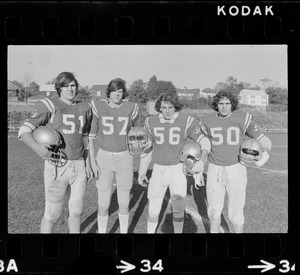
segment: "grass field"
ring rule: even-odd
[[[248,167],[248,181],[245,211],[245,233],[286,233],[288,229],[288,187],[287,134],[268,134],[272,141],[273,146],[269,161],[263,168]],[[32,150],[16,138],[16,133],[8,133],[8,233],[39,233],[41,221],[44,209],[43,162]],[[209,225],[206,210],[206,195],[205,186],[197,190],[193,187],[193,182],[189,180],[186,212],[183,233],[209,233]],[[147,205],[147,190],[138,185],[137,178],[138,160],[135,159],[133,188],[131,192],[129,233],[146,233]],[[84,204],[84,211],[82,218],[81,229],[82,233],[97,233],[97,192],[94,179],[88,183]],[[173,233],[172,216],[170,209],[169,196],[167,191],[163,204],[157,233]],[[108,233],[119,233],[119,225],[117,215],[117,203],[116,190],[113,188],[111,205],[109,212],[110,216],[108,226]],[[66,201],[62,215],[55,228],[55,233],[67,233],[67,203]],[[222,227],[225,233],[230,232],[231,228],[227,215],[226,201],[222,217]],[[151,175],[150,169],[147,175]]]

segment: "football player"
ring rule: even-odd
[[[252,117],[249,113],[237,110],[238,106],[238,98],[228,91],[221,90],[213,98],[212,108],[217,112],[203,117],[201,123],[202,132],[210,139],[212,144],[211,151],[208,157],[207,186],[208,216],[210,220],[210,233],[218,233],[220,226],[225,194],[227,191],[228,199],[228,215],[233,227],[234,233],[242,233],[244,224],[244,215],[243,211],[245,203],[247,179],[247,173],[245,165],[239,162],[239,153],[240,147],[246,136],[257,139],[262,144],[262,157],[254,164],[257,166],[263,166],[269,158],[269,153],[272,145],[271,140],[260,131]]]
[[[69,214],[68,221],[69,233],[80,233],[80,218],[83,211],[83,199],[86,189],[87,178],[92,178],[93,174],[90,165],[88,154],[88,141],[87,137],[91,122],[92,116],[92,109],[88,102],[75,103],[74,99],[77,93],[78,87],[78,82],[72,73],[68,72],[62,72],[56,77],[55,88],[58,94],[58,98],[52,99],[46,97],[40,100],[36,105],[34,114],[23,123],[18,132],[18,136],[22,141],[36,152],[41,158],[46,160],[44,166],[45,204],[45,208],[44,215],[41,222],[41,233],[52,233],[55,224],[61,215],[63,206],[63,202],[65,195],[68,197]],[[65,162],[62,166],[50,160],[52,154],[45,145],[37,142],[37,140],[50,139],[51,129],[58,133],[62,141],[61,150],[64,154]],[[45,125],[50,126],[43,128],[37,128]]]
[[[123,100],[127,96],[126,83],[123,79],[117,78],[110,81],[106,91],[107,101],[92,101],[93,117],[91,129],[89,136],[89,141],[91,161],[92,168],[96,177],[99,177],[96,183],[98,194],[98,233],[106,233],[108,221],[108,210],[110,205],[114,175],[116,180],[118,203],[118,215],[120,227],[120,233],[127,233],[128,229],[129,215],[129,205],[130,193],[133,183],[133,157],[127,149],[126,137],[131,126],[138,122],[139,110],[137,103],[129,102]],[[98,135],[99,149],[95,157],[95,142]]]
[[[202,173],[207,156],[210,150],[210,140],[204,136],[200,129],[199,122],[190,115],[180,112],[182,106],[176,94],[165,94],[160,96],[156,102],[155,108],[159,114],[147,117],[145,121],[145,128],[152,140],[153,150],[147,155],[142,154],[141,156],[138,181],[140,185],[145,186],[148,181],[146,174],[149,163],[152,160],[154,164],[151,178],[149,183],[147,196],[149,201],[147,224],[147,233],[155,233],[162,204],[167,188],[170,190],[173,215],[173,221],[174,233],[182,233],[183,229],[185,205],[185,201],[187,190],[187,178],[183,171],[183,165],[180,161],[180,150],[188,137],[201,145],[201,158],[193,168],[193,172],[200,174]]]

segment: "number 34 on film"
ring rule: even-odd
[[[15,260],[14,259],[4,260],[0,259],[0,273],[5,272],[5,273],[12,272],[18,272],[18,268]]]
[[[164,269],[162,265],[162,260],[160,259],[153,264],[150,260],[146,259],[142,259],[141,262],[142,268],[141,266],[140,271],[144,273],[152,271],[156,271],[160,272]],[[136,268],[136,266],[130,263],[123,260],[120,261],[121,264],[116,266],[117,268],[122,270],[119,272],[123,273],[127,272]]]

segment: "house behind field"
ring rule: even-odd
[[[157,102],[153,100],[149,100],[146,104],[146,110],[149,115],[153,115],[158,114],[158,113],[155,108],[155,103]]]
[[[24,93],[23,89],[12,82],[8,80],[7,83],[8,101],[18,101],[18,98],[20,98],[21,94],[25,94]]]
[[[208,99],[209,98],[211,98],[215,96],[216,94],[217,93],[209,92],[208,92],[204,90],[205,91],[200,91],[200,97]]]
[[[191,100],[196,99],[200,97],[200,89],[188,89],[185,87],[184,89],[178,88],[176,88],[177,95],[180,100],[184,99]]]
[[[40,93],[44,96],[51,97],[54,95],[56,95],[57,91],[55,89],[55,85],[53,84],[44,84],[39,87],[39,89]]]
[[[261,90],[256,90],[242,89],[239,94],[239,104],[249,106],[247,107],[251,107],[254,109],[266,110],[266,109],[268,105],[269,97],[267,93],[265,91]]]
[[[105,100],[106,98],[106,91],[107,85],[93,85],[90,89],[89,91],[91,96],[93,100]]]

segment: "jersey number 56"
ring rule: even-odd
[[[173,127],[169,129],[169,144],[174,145],[175,145],[179,144],[180,140],[180,136],[181,128],[179,127]],[[165,127],[154,127],[153,130],[154,134],[156,138],[156,143],[159,144],[163,144],[165,140],[165,136],[164,133]]]

